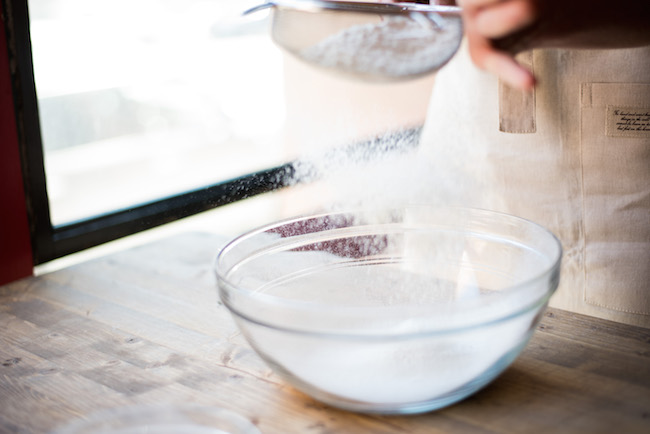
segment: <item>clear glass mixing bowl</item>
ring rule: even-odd
[[[562,248],[555,236],[538,224],[513,216],[475,209],[440,209],[424,206],[326,214],[297,218],[265,226],[233,240],[220,252],[215,267],[220,295],[248,342],[274,371],[299,390],[323,402],[347,410],[390,414],[422,412],[441,408],[469,396],[497,377],[525,347],[548,301],[558,284]]]

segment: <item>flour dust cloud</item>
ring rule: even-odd
[[[401,339],[368,342],[350,341],[339,342],[324,335],[316,341],[313,337],[284,336],[271,330],[260,330],[256,340],[259,348],[272,356],[273,361],[284,371],[299,378],[309,386],[344,399],[382,404],[423,401],[462,388],[493,368],[508,350],[517,346],[524,338],[530,316],[484,328],[469,329],[443,338],[431,335],[426,339]],[[294,182],[319,185],[320,211],[357,209],[376,210],[423,204],[436,208],[481,204],[486,185],[490,184],[482,172],[472,170],[480,164],[480,155],[472,154],[471,143],[458,147],[446,146],[442,143],[420,143],[421,131],[416,128],[382,134],[362,143],[335,148],[317,155],[306,153],[295,165]],[[404,17],[391,17],[378,23],[359,26],[335,35],[304,51],[302,56],[324,67],[393,75],[419,74],[457,48],[452,41],[460,30],[460,22],[452,22],[448,30],[449,42],[431,45],[431,29]],[[373,276],[371,267],[361,266],[345,268],[346,273],[363,273],[346,277],[345,282],[358,298],[358,304],[384,298],[388,306],[393,302],[420,309],[419,295],[428,294],[427,302],[452,304],[482,297],[481,283],[473,271],[471,260],[478,253],[460,242],[431,246],[418,232],[400,238],[401,253],[405,258],[423,256],[433,263],[454,256],[457,261],[446,274],[443,288],[440,278],[427,279],[420,260],[398,265],[390,270],[390,278]],[[274,288],[288,298],[309,284],[310,290],[325,294],[338,286],[324,277],[309,281],[312,276],[306,272],[299,286]],[[435,323],[436,317],[415,323],[407,314],[394,330],[415,336]],[[430,131],[426,140],[437,140]],[[404,38],[396,45],[395,34]],[[357,289],[347,284],[359,281]],[[292,321],[285,315],[282,319],[285,323]],[[436,301],[431,294],[441,294]]]

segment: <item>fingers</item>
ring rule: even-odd
[[[503,2],[505,0],[457,0],[457,3],[464,9],[468,11],[474,9],[478,9],[483,7],[492,5]]]
[[[535,1],[527,0],[465,0],[460,2],[464,10],[464,13],[474,21],[477,31],[485,37],[492,38],[499,38],[523,29],[531,25],[536,20],[538,12]]]
[[[511,55],[494,49],[490,40],[483,37],[478,33],[468,28],[467,35],[470,53],[473,61],[478,67],[487,71],[499,77],[500,79],[511,87],[523,90],[529,90],[533,88],[535,84],[535,79],[532,73],[524,67],[518,64]]]
[[[532,24],[536,18],[536,12],[534,8],[534,2],[530,0],[463,0],[459,2],[463,8],[466,35],[472,60],[478,67],[494,74],[511,87],[524,90],[530,90],[535,84],[535,79],[532,73],[516,62],[513,54],[497,50],[492,43],[495,39],[510,35]]]
[[[537,12],[532,2],[525,0],[515,0],[497,3],[492,7],[478,10],[476,16],[476,30],[485,37],[492,38],[500,38],[523,29],[533,24],[537,16]]]
[[[514,58],[510,56],[494,50],[490,55],[485,57],[484,64],[484,68],[497,76],[505,83],[513,88],[523,90],[531,90],[535,85],[535,77],[530,71],[516,62]]]

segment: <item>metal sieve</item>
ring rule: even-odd
[[[280,47],[299,59],[312,65],[332,72],[367,81],[392,81],[416,78],[436,71],[449,61],[459,48],[463,33],[460,7],[409,3],[375,3],[352,1],[303,0],[273,0],[249,9],[243,14],[249,14],[265,9],[272,9],[271,35],[273,40]]]

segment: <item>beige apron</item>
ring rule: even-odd
[[[465,192],[454,192],[462,204],[503,211],[533,220],[552,230],[561,240],[564,250],[561,284],[550,305],[577,312],[650,328],[650,47],[619,50],[539,50],[521,55],[521,61],[531,66],[540,81],[534,93],[522,93],[505,88],[492,76],[473,67],[464,44],[459,54],[437,75],[419,152],[430,162],[431,169],[457,181],[453,187],[464,186]]]

